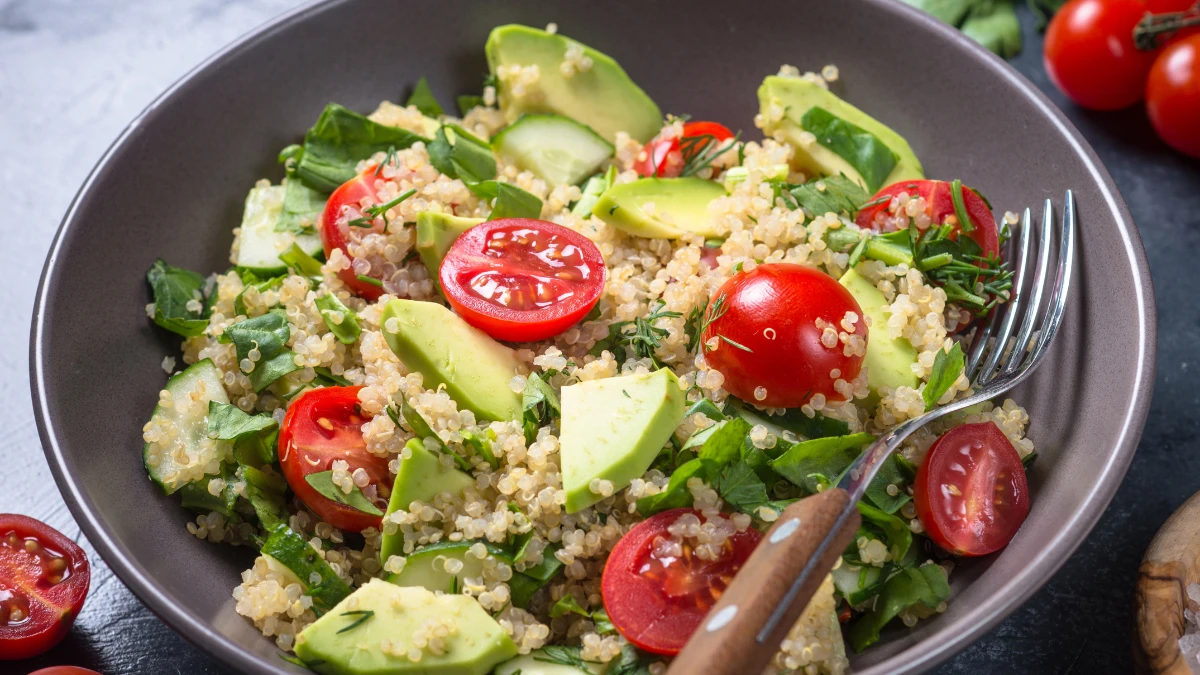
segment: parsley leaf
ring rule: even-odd
[[[427,146],[431,164],[440,172],[450,178],[457,178],[469,185],[489,181],[495,178],[497,171],[495,159],[490,146],[467,131],[456,125],[443,125],[437,132],[434,138]]]
[[[146,274],[154,296],[154,322],[161,327],[185,337],[193,337],[203,334],[208,325],[208,320],[215,297],[215,277],[205,278],[194,272],[166,264],[163,260],[157,259]],[[194,303],[190,310],[187,305],[194,300],[200,305],[198,309]]]
[[[945,572],[940,565],[930,563],[914,568],[902,569],[885,583],[870,610],[850,627],[848,636],[855,651],[860,652],[878,640],[880,632],[884,626],[906,609],[919,604],[932,611],[951,594]]]
[[[612,623],[605,609],[603,608],[592,613],[591,617],[595,625],[596,632],[602,635],[607,634],[612,634],[616,632],[615,626]]]
[[[821,216],[830,212],[845,216],[852,220],[870,197],[860,184],[842,175],[815,179],[800,185],[793,186],[789,191],[799,205],[811,216]]]
[[[295,173],[306,186],[320,193],[327,194],[355,176],[356,163],[388,148],[405,149],[417,142],[429,140],[406,130],[376,123],[362,115],[332,102],[324,110],[314,126],[305,135],[303,151],[296,164]]]
[[[922,396],[926,406],[926,411],[933,409],[941,398],[954,384],[962,373],[965,366],[965,356],[959,343],[955,343],[949,351],[941,350],[937,353],[929,379],[922,391]]]
[[[245,484],[245,495],[255,512],[263,528],[269,531],[281,523],[286,523],[289,516],[285,499],[287,484],[283,478],[273,473],[269,473],[251,466],[242,466],[241,470]]]
[[[770,501],[765,485],[751,467],[746,462],[736,462],[725,467],[714,482],[713,487],[724,501],[732,508],[743,513],[757,516],[758,510]]]
[[[527,439],[536,438],[537,430],[542,426],[548,424],[561,415],[561,406],[558,395],[539,373],[534,373],[528,376],[522,396],[525,428]]]
[[[407,399],[402,399],[400,409],[400,416],[417,437],[422,440],[429,438],[435,441],[441,453],[448,454],[453,458],[460,469],[464,471],[470,471],[472,467],[469,461],[449,448],[443,440],[432,428],[419,412],[408,403]],[[401,426],[399,417],[396,413],[394,406],[387,406],[387,413],[397,427]]]
[[[686,483],[693,477],[698,477],[705,481],[717,469],[717,465],[710,460],[695,458],[678,467],[671,475],[668,486],[658,493],[638,499],[637,504],[638,513],[645,518],[665,510],[692,506],[694,499]]]
[[[871,434],[865,433],[815,439],[796,443],[777,458],[769,462],[771,468],[790,482],[811,494],[836,481],[843,471],[857,458],[859,450],[865,445],[875,440]]]
[[[261,391],[284,375],[299,369],[295,363],[293,353],[285,348],[286,343],[290,336],[290,327],[282,311],[278,309],[274,309],[262,315],[228,326],[219,339],[220,342],[232,342],[235,346],[239,367],[248,357],[250,350],[258,349],[259,359],[253,362],[251,370],[246,371],[256,392]]]
[[[314,257],[310,255],[300,248],[297,244],[293,243],[289,249],[280,254],[279,258],[283,262],[293,271],[298,275],[310,277],[320,277],[322,263]]]
[[[365,497],[357,486],[353,486],[350,493],[346,493],[332,481],[333,470],[304,475],[304,480],[320,494],[330,500],[372,515],[382,516],[383,512],[379,509]]]
[[[815,135],[817,143],[839,156],[852,166],[864,179],[868,191],[873,193],[882,186],[898,161],[896,154],[881,140],[870,132],[836,116],[819,106],[814,106],[805,112],[801,120],[801,127]]]
[[[326,194],[307,186],[292,172],[284,181],[284,197],[281,212],[274,226],[276,232],[288,231],[298,233],[315,231],[320,216],[326,205]]]
[[[436,118],[442,115],[444,112],[433,93],[426,78],[422,76],[414,87],[413,91],[405,105],[414,106],[424,115],[431,118]]]
[[[348,308],[333,293],[329,293],[316,299],[315,303],[327,327],[342,344],[352,344],[356,343],[361,333],[357,314]],[[335,320],[334,313],[339,313],[341,317],[340,322]]]
[[[590,618],[590,614],[581,606],[573,595],[569,593],[565,593],[562,598],[553,605],[550,611],[550,616],[554,618],[560,617],[569,613],[573,613]]]
[[[274,418],[267,414],[250,415],[233,404],[225,404],[210,400],[207,424],[207,434],[209,438],[220,440],[237,440],[247,435],[260,433],[276,428],[278,424]]]
[[[541,648],[541,654],[534,656],[534,660],[542,662],[558,664],[577,668],[585,672],[591,672],[588,661],[581,658],[581,647],[549,645]]]
[[[623,347],[628,346],[635,358],[649,358],[655,370],[663,366],[657,359],[656,351],[661,345],[661,340],[669,335],[669,330],[654,324],[661,319],[678,318],[683,314],[672,311],[664,311],[665,303],[660,300],[655,303],[645,317],[639,317],[631,321],[615,322],[609,325],[609,336],[598,341],[589,351],[589,355],[600,356],[606,349],[621,361],[625,355]],[[625,329],[632,327],[632,332]]]

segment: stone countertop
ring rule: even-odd
[[[221,46],[300,1],[289,0],[0,0],[0,202],[5,206],[0,235],[9,253],[0,280],[0,465],[0,512],[21,512],[46,521],[83,544],[92,559],[92,591],[74,630],[61,646],[39,659],[4,666],[4,672],[23,673],[51,665],[80,665],[111,675],[174,673],[193,675],[227,672],[164,625],[117,580],[83,538],[54,486],[35,429],[28,383],[28,338],[34,294],[43,259],[62,215],[91,167],[124,126],[162,90]],[[1072,106],[1050,84],[1041,66],[1041,41],[1021,3],[1027,48],[1012,63],[1066,111],[1112,173],[1138,224],[1151,265],[1160,316],[1158,376],[1145,434],[1127,477],[1096,529],[1051,582],[992,632],[936,671],[943,675],[974,673],[1130,673],[1132,592],[1141,555],[1164,518],[1200,487],[1200,307],[1190,276],[1200,255],[1200,163],[1174,154],[1155,137],[1139,106],[1120,113],[1091,113]]]

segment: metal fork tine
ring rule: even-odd
[[[992,312],[986,324],[978,329],[964,370],[970,382],[974,383],[976,372],[989,343],[990,337],[998,323],[999,312]]]
[[[1059,258],[1056,271],[1055,286],[1048,305],[1046,315],[1041,328],[1036,345],[1028,361],[1030,366],[1035,366],[1055,336],[1063,320],[1070,289],[1074,266],[1076,223],[1077,218],[1073,192],[1067,189],[1064,207]]]
[[[1030,299],[1027,312],[1024,317],[1011,353],[1001,373],[1006,374],[1013,373],[1023,361],[1028,351],[1030,339],[1038,316],[1048,278],[1049,258],[1053,235],[1053,212],[1052,203],[1048,198],[1045,202],[1041,221],[1038,257],[1030,290]],[[1028,222],[1030,211],[1026,208],[1025,217]]]
[[[1004,353],[1018,316],[1023,309],[1024,293],[1023,286],[1026,279],[1031,237],[1031,223],[1030,210],[1026,208],[1021,226],[1020,241],[1011,297],[1006,304],[1006,310],[995,339],[995,343],[974,382],[981,385],[990,381],[996,372],[996,367]],[[992,311],[996,312],[1002,311],[998,304]]]

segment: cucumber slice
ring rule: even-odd
[[[144,464],[151,479],[167,494],[172,494],[186,484],[200,479],[207,475],[217,476],[221,470],[221,463],[232,458],[232,442],[210,439],[207,434],[209,402],[230,403],[218,370],[209,358],[194,364],[170,379],[164,388],[171,396],[166,402],[161,398],[143,432],[155,439],[145,443],[143,451]]]
[[[432,591],[451,593],[461,589],[464,578],[479,578],[482,574],[483,562],[474,556],[466,553],[477,541],[462,541],[458,542],[444,541],[419,548],[407,557],[406,565],[401,572],[390,575],[387,580],[391,583],[401,586],[420,586]],[[509,553],[494,545],[483,542],[487,548],[488,553],[499,561],[511,565],[513,561]],[[444,565],[447,559],[455,559],[463,562],[463,566],[459,574],[451,574],[445,570]]]
[[[613,155],[614,147],[590,128],[571,119],[556,115],[525,115],[492,138],[492,148],[500,155],[510,160],[522,169],[530,171],[551,185],[575,184],[596,173],[602,164]]]
[[[526,655],[518,656],[497,666],[494,671],[494,675],[603,675],[608,671],[610,663],[596,663],[583,661],[584,667],[579,667],[553,661],[543,650],[535,650]]]
[[[251,272],[261,278],[267,278],[286,273],[288,267],[279,257],[295,243],[307,254],[315,256],[323,251],[321,240],[315,232],[300,234],[287,231],[276,231],[276,225],[282,212],[285,190],[285,186],[272,186],[262,181],[251,190],[246,199],[242,222],[237,241],[237,259],[235,263],[239,270]]]
[[[870,565],[862,567],[852,566],[843,560],[843,564],[831,571],[835,587],[840,594],[852,606],[858,606],[878,594],[884,581],[883,574],[883,568]]]
[[[312,547],[307,539],[289,528],[286,523],[278,523],[262,547],[261,553],[290,570],[304,587],[305,593],[313,598],[313,608],[319,616],[335,606],[351,593],[349,586]]]

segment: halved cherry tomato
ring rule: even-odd
[[[300,394],[289,406],[278,438],[279,458],[283,474],[292,490],[300,500],[326,522],[339,529],[358,532],[368,527],[379,527],[382,518],[326,498],[305,480],[305,476],[332,470],[333,461],[346,460],[350,473],[361,467],[367,474],[368,484],[360,489],[364,496],[382,510],[386,507],[386,496],[391,487],[388,460],[368,452],[360,427],[371,419],[359,409],[358,393],[362,386],[317,388]]]
[[[640,156],[634,167],[640,176],[678,177],[689,158],[683,155],[678,138],[669,138],[655,137],[644,148],[644,154]],[[683,138],[707,136],[712,136],[718,142],[723,142],[733,138],[734,134],[725,126],[715,122],[706,121],[684,122],[683,129]]]
[[[918,471],[914,485],[914,503],[918,517],[931,539],[943,549],[962,556],[982,556],[1005,547],[1020,528],[1029,511],[1029,498],[1025,472],[1018,452],[1000,429],[992,422],[960,425],[945,433],[932,445]]]
[[[368,234],[382,234],[385,228],[380,219],[371,219],[371,227],[350,226],[350,222],[364,218],[363,209],[378,202],[375,171],[376,167],[372,166],[338,188],[330,195],[320,219],[319,228],[326,259],[337,248],[353,263],[355,258],[349,253],[347,246],[351,241],[355,241]],[[358,280],[358,274],[353,267],[339,271],[338,276],[351,291],[369,301],[377,300],[384,292],[381,286]],[[363,275],[378,279],[378,270],[369,270]]]
[[[1070,0],[1054,15],[1045,32],[1044,63],[1049,77],[1064,94],[1080,106],[1098,110],[1116,110],[1130,106],[1142,99],[1147,75],[1157,52],[1137,50],[1133,38],[1134,28],[1148,10],[1142,0]]]
[[[663,555],[657,542],[673,538],[667,529],[685,514],[692,514],[705,521],[699,512],[687,507],[659,513],[635,525],[618,541],[606,563],[601,584],[603,603],[611,621],[619,633],[639,648],[655,654],[673,655],[679,652],[761,540],[762,535],[754,528],[735,533],[726,540],[721,555],[715,560],[704,560],[692,554],[691,546],[684,541],[681,556]]]
[[[724,376],[724,389],[747,402],[766,407],[800,407],[819,394],[827,401],[846,401],[849,384],[860,372],[867,342],[867,329],[861,309],[853,297],[837,280],[814,268],[788,263],[758,264],[752,271],[736,274],[721,286],[705,311],[704,350],[706,362]],[[843,325],[849,314],[852,321]]]
[[[541,340],[560,334],[581,320],[597,302],[602,291],[606,273],[603,258],[593,242],[577,232],[550,222],[521,218],[511,218],[486,222],[472,228],[458,238],[447,253],[439,269],[439,280],[449,304],[466,321],[497,339],[516,342]]]
[[[1146,90],[1146,107],[1149,118],[1158,135],[1169,145],[1183,154],[1200,159],[1200,34],[1195,34],[1169,44],[1155,62],[1150,72]]]
[[[881,189],[870,201],[882,201],[860,211],[855,222],[862,228],[878,231],[891,231],[908,228],[909,216],[896,203],[895,197],[903,193],[911,198],[922,197],[926,203],[924,214],[932,225],[943,225],[952,215],[957,222],[951,189],[952,183],[938,180],[912,180],[898,182]],[[972,230],[966,234],[981,248],[984,257],[999,255],[999,239],[996,221],[987,204],[975,191],[964,185],[961,190],[965,208],[972,224]],[[963,227],[959,224],[951,238],[955,239]]]
[[[60,642],[69,631],[85,600],[90,584],[90,568],[85,552],[69,538],[44,523],[23,515],[0,514],[0,660],[25,659],[44,653]]]

